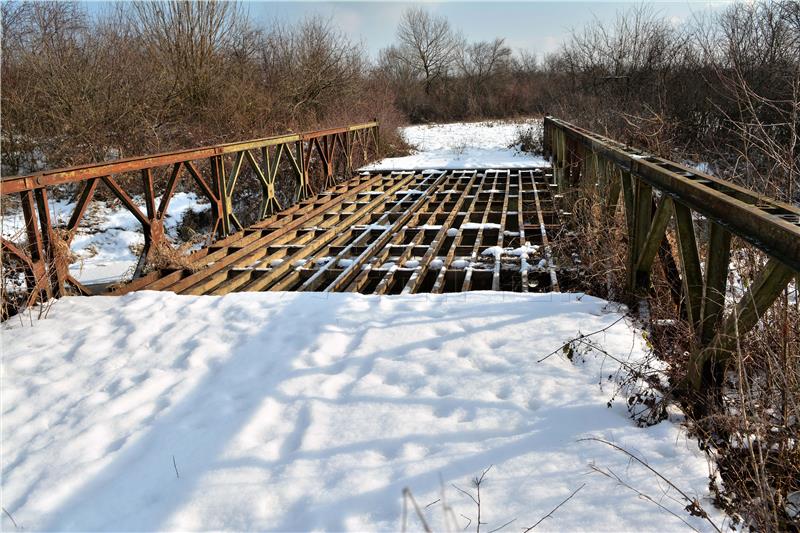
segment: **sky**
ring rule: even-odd
[[[300,21],[307,17],[318,15],[330,20],[354,41],[363,43],[371,56],[375,58],[380,50],[394,42],[397,25],[404,10],[413,6],[422,6],[434,13],[446,16],[454,28],[460,31],[471,41],[489,40],[502,36],[513,50],[525,49],[539,56],[557,50],[574,29],[579,29],[596,19],[602,22],[612,22],[618,13],[634,7],[633,1],[538,1],[520,2],[454,1],[435,2],[351,1],[328,2],[308,1],[285,1],[281,2],[246,0],[241,2],[255,21],[265,26],[275,21],[290,23]],[[723,8],[731,2],[724,0],[649,1],[655,11],[675,24],[691,20],[694,16]],[[110,3],[86,3],[91,11],[99,12]]]
[[[266,24],[274,20],[289,22],[300,20],[309,15],[319,15],[328,18],[354,40],[364,42],[371,56],[376,57],[379,50],[394,42],[397,24],[404,10],[412,6],[422,6],[434,13],[446,16],[453,27],[459,30],[471,41],[488,40],[503,36],[512,49],[525,49],[541,54],[555,51],[574,29],[578,29],[597,18],[602,21],[613,21],[617,13],[636,6],[631,2],[564,1],[560,2],[355,2],[252,2],[244,2],[254,19]],[[685,1],[679,2],[653,2],[653,9],[674,23],[691,20],[693,16],[724,7],[729,2],[715,1]]]

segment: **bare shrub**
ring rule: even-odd
[[[525,124],[517,126],[513,141],[509,148],[514,148],[522,152],[525,152],[540,156],[544,154],[543,133],[541,125],[537,123],[533,124]]]
[[[188,270],[193,272],[197,270],[198,266],[189,258],[189,251],[193,244],[192,242],[185,243],[176,248],[165,241],[160,241],[152,246],[148,252],[145,272],[160,270]]]

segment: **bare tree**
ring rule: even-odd
[[[461,41],[459,37],[453,32],[448,21],[445,17],[433,15],[423,8],[410,8],[405,11],[398,27],[397,34],[399,45],[388,50],[393,59],[406,65],[418,76],[424,81],[425,94],[430,94],[436,81],[446,77],[456,58],[456,52]]]
[[[324,109],[342,97],[355,95],[361,87],[361,73],[365,71],[367,62],[363,47],[352,42],[328,20],[318,17],[311,17],[294,26],[275,24],[266,35],[259,48],[262,72],[269,87],[277,87],[290,112],[292,122],[301,122],[310,111],[315,117]]]
[[[214,88],[213,79],[224,51],[234,49],[238,43],[237,35],[250,29],[246,16],[238,3],[213,0],[202,2],[189,2],[178,0],[168,0],[156,2],[144,1],[132,3],[132,14],[137,28],[153,59],[175,77],[177,96],[187,99],[187,105],[194,106],[206,104]]]
[[[512,53],[510,48],[505,45],[505,39],[497,38],[492,41],[483,41],[466,45],[457,56],[457,63],[460,73],[480,87],[491,77],[508,70]]]

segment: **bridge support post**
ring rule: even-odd
[[[693,390],[698,391],[704,386],[717,387],[721,385],[721,380],[725,365],[737,353],[740,338],[752,329],[796,274],[793,270],[776,259],[771,258],[735,307],[713,339],[710,345],[697,352],[690,358],[688,370],[688,381]]]
[[[725,229],[716,223],[710,222],[708,247],[706,261],[705,274],[706,278],[704,286],[700,322],[700,339],[701,345],[708,345],[715,334],[718,322],[724,307],[730,258],[730,248],[731,234]]]
[[[633,293],[637,293],[649,283],[649,271],[641,272],[637,270],[637,262],[646,244],[648,231],[651,225],[652,215],[652,187],[639,178],[634,178],[635,189],[634,194],[633,217],[633,231],[630,235],[632,245],[628,263],[629,287]]]
[[[680,263],[681,267],[684,302],[687,318],[692,325],[695,335],[699,335],[701,323],[701,314],[703,295],[703,279],[700,267],[700,260],[691,212],[686,206],[678,202],[674,202],[674,212],[676,223],[676,233]]]
[[[23,216],[28,244],[28,251],[30,259],[30,270],[26,272],[26,284],[30,291],[29,300],[30,304],[48,299],[52,294],[48,283],[47,260],[38,223],[33,190],[21,192]]]
[[[39,188],[34,190],[41,230],[43,256],[45,269],[48,275],[49,289],[49,295],[59,297],[65,295],[65,283],[68,267],[66,255],[67,251],[61,248],[65,245],[68,249],[69,244],[62,244],[53,227],[50,215],[46,188]]]

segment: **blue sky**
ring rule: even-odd
[[[539,54],[555,50],[573,29],[593,21],[595,16],[603,21],[612,21],[618,11],[632,8],[633,2],[415,2],[253,2],[245,3],[255,19],[267,23],[272,20],[291,21],[315,14],[328,17],[355,40],[363,41],[372,55],[394,41],[396,27],[403,10],[410,6],[423,6],[435,13],[445,15],[454,27],[460,30],[471,40],[482,40],[505,37],[508,44],[515,49],[523,48],[535,51]],[[663,16],[675,22],[691,19],[694,15],[724,7],[726,2],[655,2],[653,8]]]
[[[454,28],[459,29],[469,40],[485,40],[503,36],[513,49],[525,48],[540,54],[556,50],[573,28],[580,28],[596,18],[602,21],[613,21],[617,12],[634,6],[633,2],[574,1],[552,2],[539,1],[525,2],[391,2],[381,1],[369,2],[357,1],[335,2],[291,2],[243,1],[244,5],[255,20],[265,25],[273,21],[292,22],[314,14],[329,18],[355,41],[363,41],[373,58],[381,48],[394,42],[397,23],[404,9],[421,5],[433,12],[444,15],[449,19]],[[685,1],[652,1],[655,10],[661,15],[676,23],[706,12],[720,9],[729,3],[724,1]]]

